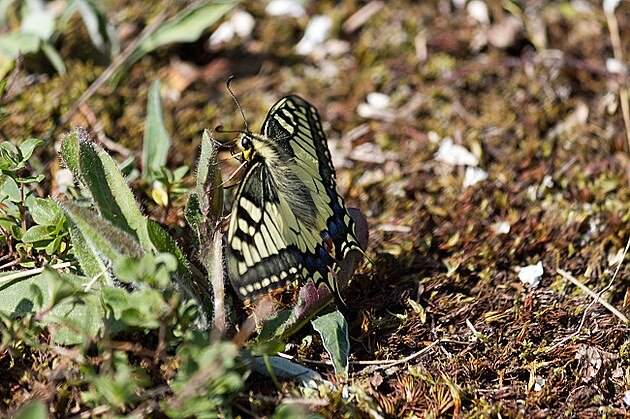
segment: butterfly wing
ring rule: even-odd
[[[227,262],[229,278],[242,297],[249,298],[283,286],[298,277],[319,284],[323,282],[336,294],[337,290],[334,274],[338,269],[337,262],[342,260],[351,249],[361,249],[354,233],[354,225],[336,188],[335,173],[319,117],[315,108],[297,96],[289,96],[280,100],[270,111],[263,125],[261,139],[265,143],[257,152],[263,157],[249,165],[236,196],[228,236]]]
[[[348,252],[356,247],[360,247],[356,238],[354,222],[348,214],[343,198],[337,192],[335,169],[332,164],[332,159],[317,110],[307,102],[298,96],[289,96],[280,100],[270,111],[263,125],[262,132],[265,137],[281,142],[283,148],[290,150],[293,160],[290,166],[307,187],[317,209],[318,227],[330,234],[334,243],[334,259],[339,261],[344,259]]]

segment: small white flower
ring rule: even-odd
[[[606,61],[606,68],[610,73],[617,74],[626,74],[627,72],[627,68],[626,64],[614,58],[608,58]]]
[[[329,16],[314,16],[307,26],[303,37],[296,46],[296,53],[303,55],[307,55],[315,51],[318,46],[322,44],[328,39],[332,25],[332,21]]]
[[[252,15],[242,10],[236,10],[230,20],[234,27],[234,30],[239,37],[245,38],[249,37],[251,34],[255,25],[255,20]]]
[[[435,159],[450,165],[459,165],[476,166],[478,165],[478,161],[477,157],[461,145],[453,144],[453,140],[449,137],[445,137],[442,141],[438,150],[435,155]]]
[[[266,10],[267,14],[271,16],[283,16],[302,17],[306,15],[306,12],[303,6],[300,2],[293,0],[273,0],[268,3]]]
[[[521,267],[518,276],[521,281],[525,284],[536,287],[539,283],[544,271],[542,264],[542,262],[538,262],[536,265],[532,265]]]
[[[377,109],[385,109],[389,106],[390,100],[389,96],[385,94],[377,92],[372,92],[367,95],[366,100],[369,105]]]
[[[480,23],[486,25],[488,25],[490,22],[489,14],[487,4],[480,0],[471,0],[467,6],[467,10],[470,16],[472,17]]]
[[[509,222],[504,221],[496,223],[492,227],[492,228],[495,234],[499,235],[504,234],[506,234],[510,232],[511,226]]]
[[[229,21],[221,23],[221,24],[211,35],[209,39],[209,43],[213,46],[221,44],[227,42],[231,41],[234,37],[235,33],[234,25]]]
[[[606,14],[614,14],[615,11],[617,7],[620,2],[620,0],[604,0],[603,3],[603,9]]]
[[[480,168],[476,167],[470,167],[470,166],[466,168],[463,183],[463,187],[466,188],[476,184],[489,178],[487,172]]]

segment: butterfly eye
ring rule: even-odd
[[[241,141],[241,145],[244,150],[248,150],[252,148],[252,143],[250,139],[246,136],[244,136]]]

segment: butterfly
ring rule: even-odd
[[[345,257],[354,249],[364,254],[356,235],[355,226],[336,187],[336,176],[327,142],[317,110],[303,98],[293,95],[282,98],[270,110],[262,126],[260,135],[245,130],[240,137],[246,168],[231,210],[226,249],[228,275],[234,288],[242,299],[253,298],[282,287],[296,280],[311,281],[318,286],[324,283],[339,302],[340,298],[336,276]]]

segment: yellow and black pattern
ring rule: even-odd
[[[318,285],[324,282],[337,297],[338,291],[334,277],[340,261],[353,249],[361,250],[355,235],[354,224],[347,211],[343,200],[337,192],[335,171],[317,110],[298,96],[288,96],[276,103],[267,115],[260,134],[244,133],[241,138],[244,156],[248,163],[246,171],[235,198],[228,232],[227,261],[228,273],[233,286],[243,298],[250,298],[284,286],[294,280],[311,280]]]

